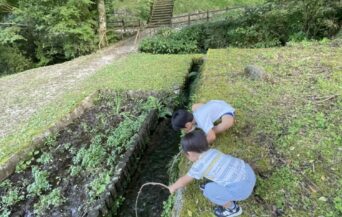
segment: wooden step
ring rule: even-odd
[[[155,0],[153,6],[149,23],[148,25],[151,26],[157,26],[170,25],[173,13],[174,4],[174,0]]]

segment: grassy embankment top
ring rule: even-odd
[[[263,49],[233,49],[209,50],[207,60],[193,97],[193,102],[204,102],[211,99],[223,99],[230,103],[237,109],[236,124],[229,132],[219,136],[213,147],[245,160],[255,167],[258,174],[257,186],[254,195],[240,204],[244,212],[243,216],[272,216],[278,214],[294,217],[311,216],[342,216],[342,169],[341,165],[342,157],[342,139],[341,134],[342,124],[342,48],[331,43],[309,45],[304,43],[290,47]],[[181,216],[211,216],[212,209],[210,204],[202,195],[196,182],[187,188],[184,195],[185,200]],[[244,75],[244,66],[253,64],[263,68],[268,76],[267,80],[257,81],[251,80]],[[182,175],[187,171],[188,165],[183,159],[181,165]]]
[[[171,91],[174,87],[183,85],[185,77],[192,60],[192,56],[178,55],[161,55],[135,54],[122,59],[106,67],[84,82],[75,87],[73,91],[69,92],[36,113],[27,123],[23,123],[19,130],[13,134],[0,139],[0,165],[4,164],[9,158],[13,154],[29,146],[33,137],[42,133],[51,126],[76,107],[86,96],[99,89],[104,89],[108,88],[116,90],[138,90]],[[35,84],[39,83],[44,76],[31,78],[27,82],[19,85],[18,90],[25,90],[28,88],[36,88]],[[11,79],[11,75],[0,79]],[[15,102],[18,103],[27,103],[28,98],[25,102]]]
[[[262,4],[265,0],[209,0],[211,1],[205,0],[175,0],[174,3],[174,13],[172,14],[176,15],[185,13],[189,13],[197,11],[204,11],[218,9],[224,9],[228,7],[245,6],[253,6],[258,4]]]

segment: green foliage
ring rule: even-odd
[[[151,38],[145,39],[144,39],[139,46],[139,50],[142,52],[157,54],[173,54],[192,53],[197,53],[198,51],[196,41],[187,41],[186,39],[182,39],[177,37],[166,37],[158,35]]]
[[[49,209],[53,207],[57,207],[61,205],[65,202],[65,200],[61,194],[61,193],[60,189],[55,189],[52,191],[47,195],[41,196],[39,200],[40,201],[35,204],[34,205],[34,213],[38,215],[39,216],[43,216],[44,212],[49,210]]]
[[[111,147],[115,148],[111,151],[118,154],[122,153],[128,144],[134,134],[136,133],[145,117],[147,117],[145,115],[141,115],[135,121],[134,119],[129,117],[125,117],[124,121],[121,122],[118,126],[108,137],[107,142],[107,147]]]
[[[259,195],[269,203],[275,203],[278,208],[283,209],[286,202],[294,203],[291,201],[296,199],[295,195],[298,194],[298,190],[297,186],[299,181],[298,179],[289,168],[280,168],[272,174],[270,178],[266,180],[259,180],[258,179],[259,183],[258,187],[255,193]],[[269,194],[270,191],[273,194]]]
[[[47,164],[51,162],[52,162],[52,157],[51,153],[48,153],[46,152],[42,154],[37,160],[37,162],[43,164]]]
[[[171,196],[169,196],[169,197],[166,202],[165,200],[163,203],[163,211],[161,215],[161,217],[171,217],[172,215],[172,210],[175,198],[173,195]]]
[[[265,1],[263,0],[209,0],[211,1],[205,0],[175,0],[174,9],[174,14],[192,13],[195,11],[202,11],[218,9],[223,9],[232,7],[243,6],[251,6],[263,3]]]
[[[0,78],[2,75],[6,75],[14,73],[25,70],[31,68],[33,64],[32,63],[29,59],[24,56],[18,48],[7,46],[0,45]],[[0,34],[0,38],[1,36],[3,34]]]
[[[105,191],[106,187],[110,182],[110,174],[109,172],[106,172],[99,174],[98,177],[93,180],[89,185],[89,194],[90,198],[95,199],[101,194]]]
[[[58,134],[52,134],[48,136],[45,140],[44,144],[48,146],[54,146],[56,143],[57,138]]]
[[[157,98],[152,96],[149,96],[146,102],[143,103],[141,107],[143,110],[148,112],[155,109],[158,111],[158,116],[162,118],[167,117],[165,116],[171,115],[171,113],[167,108],[167,107],[163,105],[161,101]]]
[[[116,15],[115,19],[119,19],[123,18],[126,20],[130,17],[141,19],[147,21],[150,15],[150,9],[151,5],[154,0],[119,0],[121,1],[114,0],[109,4],[107,8],[108,13],[109,15],[112,11],[116,12],[117,11],[120,13],[124,12],[124,14],[120,15]]]
[[[79,165],[83,168],[87,170],[89,170],[97,168],[97,166],[101,164],[101,163],[104,159],[106,155],[106,150],[102,147],[101,142],[102,139],[101,136],[96,136],[93,140],[91,145],[90,145],[88,149],[83,147],[78,151],[76,156],[73,158],[73,162],[75,165]],[[71,170],[72,174],[77,174],[77,171],[72,172]]]
[[[47,171],[40,171],[37,167],[33,167],[32,170],[32,174],[34,181],[34,182],[27,186],[27,190],[31,197],[32,196],[37,196],[41,195],[44,191],[49,190],[51,186],[48,181],[48,177],[49,175]]]
[[[6,195],[7,196],[2,197],[2,198],[1,202],[3,206],[7,207],[11,206],[24,199],[24,196],[20,194],[18,189],[13,189],[15,190],[9,190]]]
[[[9,210],[5,209],[6,210],[1,211],[0,216],[1,217],[10,217],[11,212]]]
[[[9,26],[5,28],[0,32],[0,44],[11,45],[19,49],[21,53],[26,53],[28,58],[38,60],[39,66],[67,60],[82,55],[89,53],[96,48],[97,38],[96,33],[97,19],[96,8],[92,0],[87,0],[78,1],[68,0],[56,1],[50,0],[42,1],[26,0],[18,1],[18,6],[14,8],[8,22],[19,23],[20,25]]]
[[[117,197],[115,201],[114,201],[112,205],[113,215],[118,215],[119,213],[118,211],[120,207],[123,203],[125,199],[123,196],[118,196],[120,197]]]
[[[229,46],[240,47],[251,47],[255,48],[270,47],[285,45],[289,41],[299,41],[309,39],[321,39],[325,37],[331,37],[339,31],[340,27],[341,13],[342,4],[337,0],[330,1],[316,0],[306,0],[298,1],[292,0],[288,1],[274,0],[270,0],[263,5],[256,7],[246,9],[240,13],[230,12],[232,16],[227,17],[225,21],[201,24],[185,28],[179,31],[163,31],[154,37],[143,40],[139,47],[140,51],[144,52],[165,54],[166,53],[189,53],[204,52],[210,48],[220,48]]]

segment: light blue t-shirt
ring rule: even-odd
[[[246,171],[246,164],[243,160],[234,157],[230,155],[227,155],[215,149],[209,149],[209,150],[201,154],[199,159],[193,164],[191,168],[188,172],[187,175],[192,177],[196,179],[200,179],[204,177],[213,181],[220,185],[225,186],[245,180],[247,178]]]
[[[221,118],[224,114],[229,113],[233,113],[234,115],[235,110],[233,107],[224,101],[220,100],[212,100],[203,105],[193,112],[194,118],[198,128],[200,128],[207,134],[214,126],[214,122]]]

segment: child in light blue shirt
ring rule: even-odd
[[[211,100],[204,104],[202,103],[192,105],[192,109],[193,113],[189,112],[185,110],[179,110],[174,113],[172,117],[172,125],[175,130],[183,129],[187,133],[192,131],[193,129],[198,128],[202,129],[206,133],[207,141],[210,143],[216,139],[216,135],[223,132],[233,126],[234,122],[234,117],[235,109],[230,105],[224,101],[220,100]],[[215,126],[214,123],[219,120],[222,120],[219,124]]]
[[[211,181],[202,188],[204,196],[217,205],[214,210],[214,214],[218,217],[231,217],[240,215],[243,211],[236,202],[247,199],[252,193],[256,180],[255,174],[250,166],[242,160],[229,155],[227,155],[215,149],[210,149],[205,134],[202,130],[194,130],[183,137],[181,141],[182,148],[186,156],[190,161],[194,162],[191,168],[186,175],[180,178],[173,184],[168,187],[171,193],[175,192],[176,190],[185,186],[194,179],[208,178]]]

